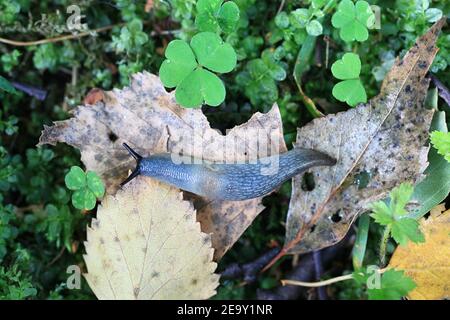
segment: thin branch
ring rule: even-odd
[[[15,46],[30,46],[43,44],[50,43],[60,42],[61,41],[77,39],[97,33],[104,32],[112,29],[117,26],[120,27],[126,25],[126,23],[121,23],[102,27],[92,30],[90,30],[76,34],[65,35],[56,37],[43,39],[32,41],[19,41],[3,38],[0,37],[0,43],[3,43]],[[150,34],[150,36],[165,35],[169,35],[177,33],[182,30],[167,30],[159,32],[153,31]]]
[[[345,275],[318,282],[307,282],[292,280],[281,280],[281,282],[283,286],[288,285],[293,285],[307,287],[320,287],[343,281],[353,279],[353,275],[352,274],[349,274]]]

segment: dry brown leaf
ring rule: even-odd
[[[195,211],[191,203],[182,199],[182,193],[177,189],[146,177],[139,177],[112,196],[107,196],[97,211],[97,219],[93,219],[91,228],[87,230],[86,254],[84,258],[89,272],[85,276],[92,290],[99,299],[206,299],[215,294],[215,289],[218,285],[219,276],[213,273],[217,264],[212,262],[213,254],[210,235],[200,232],[200,225],[196,220]]]
[[[426,219],[421,219],[421,229],[425,236],[425,243],[417,243],[410,242],[405,246],[398,246],[395,251],[389,263],[389,267],[404,270],[406,274],[416,282],[417,287],[408,294],[408,298],[413,299],[425,299],[429,300],[444,299],[450,299],[450,210],[445,211],[445,206],[442,204],[431,210],[430,216]]]
[[[92,88],[87,94],[83,100],[83,103],[86,105],[93,105],[103,100],[104,99],[104,95],[103,90],[102,90],[98,88]]]
[[[433,26],[408,52],[403,59],[398,59],[383,82],[380,94],[365,104],[341,113],[317,119],[298,130],[296,146],[318,150],[337,158],[337,164],[333,167],[323,167],[310,169],[315,181],[315,188],[311,191],[302,190],[302,176],[294,177],[292,195],[288,215],[285,247],[275,260],[284,254],[303,253],[332,245],[342,239],[357,216],[366,209],[369,203],[384,198],[391,189],[404,181],[415,181],[420,178],[427,164],[428,140],[428,132],[433,112],[424,108],[423,104],[429,81],[424,78],[437,51],[435,44],[437,36],[446,20],[442,19]],[[370,175],[370,178],[366,186],[357,183]]]
[[[160,152],[179,152],[199,158],[215,161],[239,161],[262,156],[257,153],[265,151],[257,147],[257,135],[267,138],[271,146],[268,155],[286,151],[283,135],[281,117],[276,105],[266,114],[257,113],[245,124],[235,127],[225,135],[211,128],[207,119],[200,109],[185,109],[176,104],[173,93],[167,93],[157,76],[145,72],[135,74],[129,87],[104,93],[104,99],[93,106],[80,106],[74,110],[74,116],[68,120],[55,122],[51,127],[45,126],[39,144],[55,144],[62,141],[80,149],[82,160],[87,169],[97,172],[105,182],[108,193],[114,193],[120,182],[126,178],[128,170],[134,168],[135,163],[122,146],[122,142],[127,142],[138,152],[144,156]],[[263,209],[260,198],[240,202],[220,201],[211,202],[206,199],[196,198],[195,202],[203,232],[212,234],[215,258],[219,259],[235,242]],[[234,143],[236,148],[230,148]]]

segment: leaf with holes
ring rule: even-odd
[[[403,59],[398,59],[384,80],[380,93],[367,104],[333,115],[316,119],[298,130],[296,146],[318,150],[337,158],[337,164],[332,167],[310,169],[315,182],[315,188],[311,191],[302,189],[302,176],[293,178],[293,189],[288,213],[285,244],[280,254],[274,261],[285,254],[303,253],[320,249],[331,245],[342,239],[358,215],[368,210],[369,203],[386,198],[391,189],[403,182],[415,182],[422,178],[422,174],[427,165],[428,141],[428,134],[433,112],[424,107],[424,101],[428,86],[428,82],[425,77],[437,51],[435,43],[440,30],[445,22],[444,18],[438,22],[424,35],[417,40],[416,45],[407,52]],[[359,184],[361,175],[370,177],[364,185]]]
[[[217,264],[212,262],[213,254],[210,235],[201,232],[192,204],[183,200],[182,194],[179,190],[146,177],[138,177],[113,196],[109,196],[104,200],[87,232],[86,253],[84,257],[88,271],[85,276],[91,289],[99,299],[134,299],[138,300],[161,299],[206,299],[214,295],[220,277],[214,273]]]
[[[241,161],[266,156],[266,151],[257,149],[254,143],[264,138],[271,147],[268,155],[286,151],[282,127],[281,117],[278,106],[274,105],[270,111],[264,114],[258,113],[254,114],[249,121],[230,130],[224,135],[212,128],[201,109],[184,109],[175,102],[174,92],[168,93],[157,76],[147,73],[140,73],[133,75],[130,87],[104,92],[104,99],[94,105],[80,106],[74,109],[73,117],[67,120],[55,122],[51,127],[45,126],[39,144],[65,142],[80,150],[82,161],[87,169],[96,172],[105,183],[107,193],[112,194],[118,189],[120,183],[126,178],[127,172],[135,167],[135,162],[121,145],[125,141],[144,156],[156,153],[167,152],[177,153],[182,152],[186,155],[213,161]],[[203,233],[212,233],[212,242],[215,249],[215,260],[220,259],[237,240],[264,208],[260,198],[243,201],[214,201],[191,195],[197,210]],[[228,152],[230,146],[236,146],[235,153]]]

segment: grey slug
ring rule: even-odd
[[[170,153],[157,154],[144,158],[137,153],[125,143],[123,145],[137,162],[136,168],[120,186],[124,185],[140,174],[151,177],[180,189],[200,195],[212,200],[245,200],[263,196],[271,192],[287,180],[305,171],[314,166],[330,166],[336,163],[334,159],[323,153],[308,149],[295,148],[287,152],[277,155],[259,159],[255,163],[233,164],[192,164],[174,164]],[[269,161],[278,161],[278,169],[274,175],[262,175],[262,169],[265,164],[274,163]]]

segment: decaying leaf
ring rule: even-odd
[[[408,298],[413,299],[425,299],[429,300],[442,299],[450,299],[450,211],[450,210],[445,211],[445,206],[442,204],[432,210],[428,219],[422,219],[421,224],[421,229],[425,236],[425,243],[418,244],[410,242],[405,246],[398,246],[395,251],[389,263],[389,267],[405,270],[403,271],[416,282],[417,286],[414,290],[409,293]]]
[[[389,190],[405,181],[414,182],[420,178],[427,164],[428,134],[433,111],[425,109],[423,105],[429,81],[424,78],[437,51],[435,44],[437,36],[445,21],[445,19],[438,22],[423,36],[417,42],[402,59],[398,59],[385,79],[379,95],[372,99],[368,103],[347,111],[314,120],[298,130],[296,146],[310,148],[327,153],[337,159],[337,166],[314,168],[310,171],[315,181],[315,187],[312,191],[302,190],[302,176],[294,177],[292,195],[288,214],[285,246],[279,256],[288,253],[302,253],[322,248],[333,244],[342,239],[359,213],[365,211],[369,203],[384,198]]]
[[[85,260],[88,270],[86,278],[92,290],[99,299],[206,299],[215,294],[215,289],[218,285],[219,276],[214,273],[216,263],[212,262],[213,254],[210,235],[200,232],[200,225],[196,220],[195,211],[191,203],[182,199],[182,194],[179,190],[146,177],[138,177],[115,195],[107,197],[97,211],[97,219],[92,220],[92,228],[88,228]]]
[[[55,122],[53,126],[44,128],[39,144],[55,144],[62,141],[80,149],[82,160],[87,169],[97,172],[104,180],[108,193],[114,193],[127,175],[128,170],[135,166],[134,160],[130,157],[122,146],[122,142],[127,142],[138,152],[144,156],[160,152],[174,152],[214,161],[240,161],[282,152],[286,150],[283,137],[281,117],[276,105],[266,114],[257,113],[246,123],[232,129],[225,135],[211,128],[205,115],[198,109],[185,109],[176,104],[173,93],[167,93],[157,76],[145,72],[135,74],[129,87],[104,93],[103,99],[94,105],[80,106],[74,110],[74,117],[64,121]],[[205,199],[196,198],[198,217],[204,232],[211,233],[216,260],[220,258],[234,243],[262,210],[261,199],[255,199],[237,202],[217,201],[212,202]],[[267,150],[257,145],[267,143]]]

